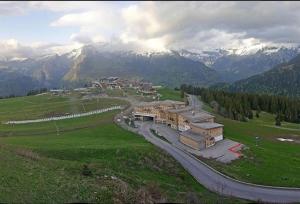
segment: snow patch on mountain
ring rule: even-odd
[[[74,59],[80,56],[82,52],[82,48],[77,48],[79,49],[75,49],[71,51],[71,52],[67,54],[67,58],[72,59]]]

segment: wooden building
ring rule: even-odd
[[[211,123],[207,122],[205,123],[191,123],[190,126],[192,131],[202,135],[206,135],[214,138],[216,142],[222,140],[223,138],[223,125],[218,123]]]
[[[214,122],[215,117],[208,113],[203,111],[199,112],[200,111],[195,112],[191,106],[186,106],[184,102],[180,102],[176,101],[167,100],[165,101],[160,101],[148,102],[142,103],[134,108],[133,115],[136,119],[143,120],[152,120],[155,122],[166,124],[172,128],[180,131],[179,141],[184,144],[194,149],[198,150],[212,146],[217,142],[223,139],[223,125]]]

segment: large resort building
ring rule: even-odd
[[[217,142],[223,139],[223,125],[214,122],[215,117],[208,113],[203,111],[199,112],[194,110],[191,106],[188,106],[183,102],[169,100],[161,101],[146,102],[142,103],[134,108],[133,115],[136,119],[145,121],[146,120],[152,120],[157,123],[165,124],[181,132],[179,138],[180,142],[194,149],[199,150],[207,148],[214,145],[216,141]]]

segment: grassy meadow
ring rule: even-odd
[[[200,201],[206,203],[236,203],[245,202],[229,198],[224,198],[210,192],[200,185],[171,157],[148,142],[142,137],[121,128],[113,123],[113,117],[119,111],[113,111],[105,113],[79,118],[50,122],[11,126],[1,124],[0,129],[0,202],[9,203],[52,203],[79,202],[102,203],[139,203],[143,201],[148,202],[179,202]],[[79,100],[80,96],[69,96],[65,97],[41,95],[0,100],[0,112],[7,114],[1,114],[1,120],[31,118],[37,118],[49,112],[81,112]],[[126,104],[122,100],[100,99],[99,104],[103,107],[113,104]],[[91,108],[97,106],[96,101],[84,104],[91,103]],[[22,112],[26,113],[26,118]]]
[[[224,134],[225,138],[228,138],[246,145],[246,149],[243,152],[244,157],[229,164],[225,164],[212,160],[202,159],[206,162],[220,171],[234,178],[249,182],[260,184],[277,186],[300,187],[300,124],[282,122],[280,127],[275,126],[275,115],[262,112],[259,118],[256,117],[248,122],[241,122],[225,118],[217,114],[206,104],[202,107],[207,111],[212,112],[216,117],[217,122],[224,124]],[[162,88],[157,91],[162,95],[161,100],[171,99],[172,100],[184,100],[180,98],[180,91],[176,91],[168,88]],[[276,139],[279,138],[288,138],[293,139],[297,142],[282,142]],[[259,141],[256,141],[255,137],[259,137]]]
[[[51,117],[51,116],[86,112],[97,109],[100,109],[122,104],[119,100],[113,99],[108,99],[104,98],[99,102],[95,99],[82,99],[80,94],[73,94],[62,96],[56,96],[49,94],[43,94],[43,95],[23,97],[19,97],[0,100],[0,120],[1,122],[9,120],[22,120],[42,118]]]
[[[170,100],[183,101],[183,98],[180,97],[180,91],[176,91],[176,90],[164,87],[162,87],[157,90],[159,94],[161,94],[160,100],[165,100],[169,99]]]
[[[254,183],[261,184],[279,186],[300,187],[300,124],[282,122],[281,127],[275,126],[275,116],[264,112],[263,111],[258,119],[256,117],[248,122],[241,122],[228,119],[216,114],[217,122],[224,124],[224,135],[225,137],[239,142],[246,145],[247,148],[243,151],[244,157],[231,163],[226,165],[212,160],[205,160],[210,164],[220,171],[234,178]],[[277,138],[291,138],[299,142],[282,142],[277,140]],[[211,112],[215,112],[211,108],[204,104],[204,109]],[[256,142],[256,137],[260,138]]]

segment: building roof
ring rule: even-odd
[[[205,140],[206,138],[207,137],[198,133],[196,133],[191,130],[186,130],[188,131],[184,131],[179,134],[182,136],[184,136],[189,138],[195,141],[200,142]]]
[[[181,112],[180,115],[187,119],[190,122],[195,123],[203,121],[209,119],[214,118],[214,116],[209,114],[205,112],[194,112],[193,114],[193,111],[187,111],[185,112]]]
[[[192,123],[192,126],[198,127],[204,129],[210,129],[217,128],[225,126],[224,125],[217,123],[211,123],[205,122],[207,123]]]

